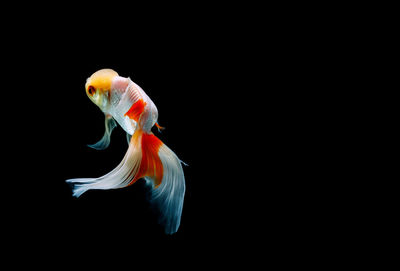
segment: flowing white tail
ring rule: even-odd
[[[163,225],[167,234],[173,234],[178,230],[180,223],[185,191],[185,179],[180,159],[162,142],[153,133],[147,133],[140,129],[137,129],[131,139],[128,150],[120,164],[113,170],[104,176],[97,178],[86,178],[70,179],[66,181],[73,185],[73,196],[78,197],[88,190],[93,189],[113,189],[125,187],[132,184],[142,177],[151,187],[150,203],[159,213],[159,223]]]

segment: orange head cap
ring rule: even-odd
[[[111,69],[101,69],[90,76],[87,80],[85,85],[85,89],[88,96],[93,102],[103,110],[107,105],[107,98],[109,94],[111,88],[112,80],[119,74]]]

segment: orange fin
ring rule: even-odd
[[[161,126],[156,122],[155,125],[160,133],[162,129],[163,130],[166,128]]]
[[[141,159],[140,167],[133,180],[131,184],[135,183],[139,179],[145,177],[151,177],[154,181],[155,187],[158,187],[161,183],[163,176],[163,165],[158,154],[159,148],[163,144],[161,140],[157,138],[154,134],[148,134],[139,130],[137,133],[141,133],[141,135],[136,135],[140,137],[141,143],[142,158]]]
[[[132,119],[136,121],[138,121],[140,116],[143,112],[146,104],[143,100],[144,99],[140,99],[132,105],[130,109],[126,112],[124,116],[127,116]]]

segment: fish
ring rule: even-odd
[[[126,133],[129,145],[125,155],[119,165],[106,175],[96,178],[77,178],[65,180],[72,186],[73,196],[78,198],[88,190],[102,190],[123,188],[132,185],[140,179],[144,179],[150,191],[149,201],[151,207],[157,210],[159,224],[163,226],[166,234],[172,234],[176,233],[180,225],[185,192],[185,178],[182,166],[184,164],[171,149],[166,146],[151,130],[154,126],[160,130],[164,129],[158,124],[158,109],[143,89],[129,78],[121,77],[113,69],[101,69],[92,74],[86,81],[85,90],[88,97],[105,114],[105,131],[103,137],[96,143],[88,146],[97,150],[102,150],[109,147],[112,130],[119,125]]]

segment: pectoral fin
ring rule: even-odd
[[[106,115],[105,118],[105,132],[103,136],[97,143],[89,145],[88,146],[97,150],[103,150],[107,148],[109,146],[110,142],[110,137],[113,130],[117,125],[115,121],[111,115]]]

